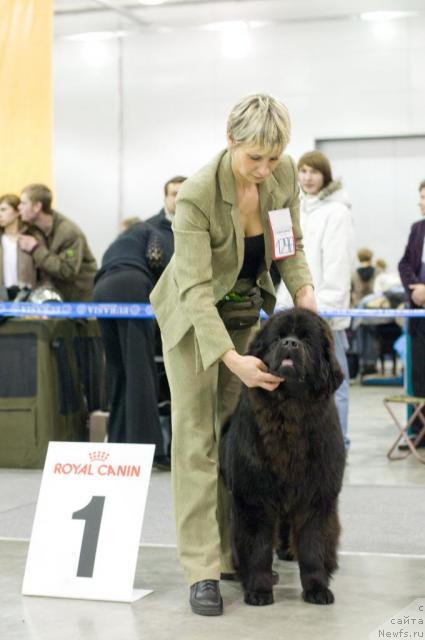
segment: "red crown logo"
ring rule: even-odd
[[[97,451],[89,453],[89,457],[91,461],[99,461],[103,462],[107,460],[109,458],[109,454],[103,451]]]

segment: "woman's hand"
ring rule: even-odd
[[[237,354],[236,350],[228,350],[221,359],[231,371],[240,378],[240,379],[246,386],[252,388],[257,386],[269,391],[274,391],[284,379],[276,376],[267,372],[267,368],[263,361],[254,356]]]
[[[295,297],[295,306],[300,308],[304,308],[316,313],[318,312],[317,304],[312,285],[306,285],[298,290]]]
[[[35,250],[38,245],[37,239],[30,235],[24,234],[18,234],[18,242],[20,249],[27,253],[31,254]]]
[[[409,285],[409,289],[411,290],[411,298],[414,303],[418,306],[425,306],[425,284],[421,283],[417,283]]]

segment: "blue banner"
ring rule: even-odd
[[[139,303],[98,303],[93,302],[83,303],[50,303],[36,304],[21,302],[17,303],[11,302],[0,302],[0,316],[24,317],[61,318],[116,318],[139,319],[154,319],[155,315],[151,305]],[[366,309],[343,309],[339,310],[320,308],[318,313],[323,317],[386,318],[392,318],[425,317],[425,309],[378,309],[374,310]],[[266,314],[262,312],[260,317],[267,318]]]

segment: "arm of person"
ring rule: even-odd
[[[414,244],[415,227],[412,225],[404,254],[401,259],[398,266],[400,276],[403,286],[408,293],[411,300],[414,304],[417,304],[413,298],[411,285],[419,284],[419,280],[412,266],[413,261],[412,252],[412,248]]]
[[[327,220],[325,229],[323,234],[321,250],[322,254],[322,279],[317,288],[316,293],[319,306],[338,309],[344,309],[349,302],[349,296],[351,285],[351,258],[353,242],[351,213],[343,207],[331,212]]]
[[[421,307],[425,306],[425,283],[416,283],[409,285],[410,293],[411,298],[415,305]]]
[[[206,212],[201,209],[188,199],[179,199],[173,225],[175,249],[174,258],[174,268],[175,278],[179,293],[179,298],[183,313],[189,318],[194,328],[203,368],[206,369],[222,357],[224,353],[235,348],[227,330],[216,308],[213,287],[212,258],[209,217]]]
[[[227,367],[249,388],[260,387],[268,391],[274,391],[284,379],[276,376],[267,372],[267,368],[263,361],[254,356],[238,354],[235,349],[231,349],[223,355],[222,360]]]
[[[38,269],[49,276],[65,281],[72,282],[80,271],[84,252],[84,238],[80,238],[76,236],[68,240],[54,252],[45,246],[39,244],[32,253],[35,264]]]

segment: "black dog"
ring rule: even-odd
[[[232,497],[232,518],[234,563],[243,584],[245,602],[254,605],[273,604],[273,584],[272,569],[273,551],[279,539],[291,533],[291,547],[298,558],[304,601],[317,604],[330,604],[335,600],[332,591],[328,588],[330,577],[337,567],[337,547],[340,529],[337,511],[337,499],[341,488],[345,461],[345,451],[333,394],[344,378],[335,358],[332,334],[326,322],[317,315],[305,310],[296,309],[274,315],[264,325],[252,342],[248,353],[261,359],[271,372],[285,379],[273,393],[259,388],[243,388],[237,409],[223,431],[220,447],[221,470]]]

